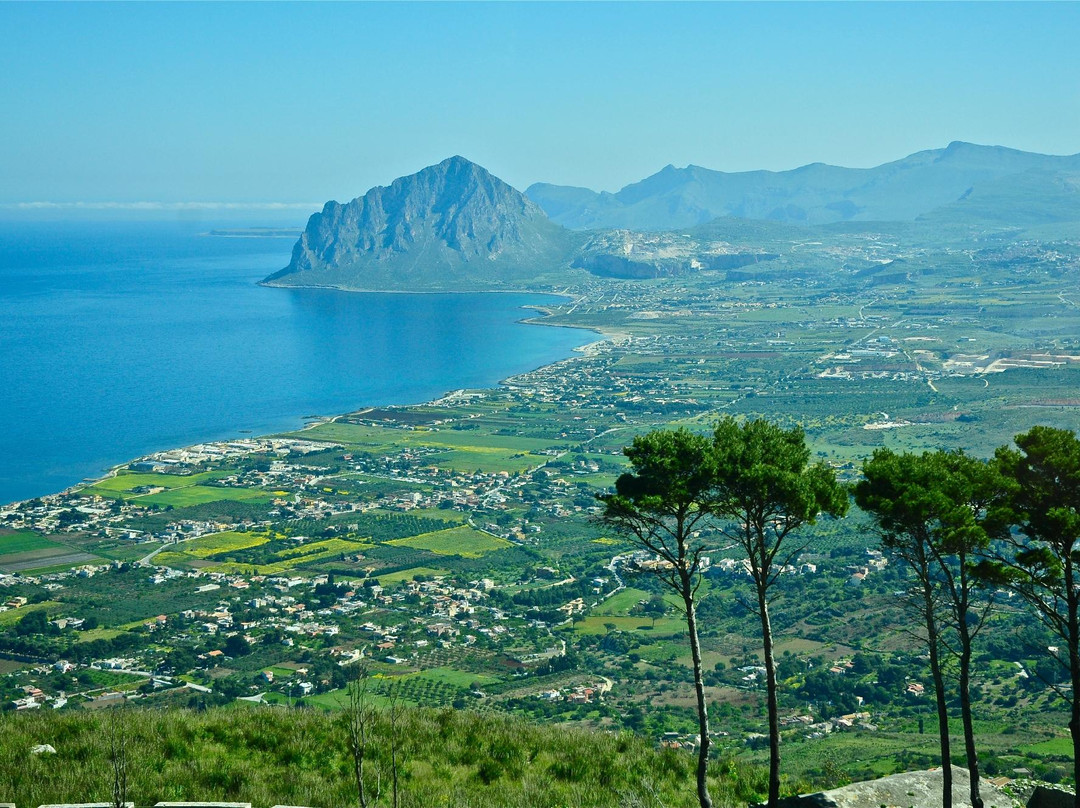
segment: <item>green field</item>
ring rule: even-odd
[[[511,542],[476,530],[467,526],[462,526],[390,541],[386,544],[424,550],[441,555],[455,555],[467,558],[479,558],[488,553],[512,546]]]
[[[76,547],[50,541],[32,533],[15,541],[15,546],[31,546],[36,549],[0,552],[0,569],[9,572],[21,573],[26,572],[39,573],[66,570],[76,566],[92,563],[100,563],[105,560],[97,555]]]
[[[388,574],[377,574],[377,579],[381,585],[386,586],[406,580],[410,580],[417,575],[423,575],[430,578],[436,576],[446,575],[448,571],[419,566]]]
[[[608,634],[612,630],[608,626],[614,626],[614,630],[630,632],[645,632],[653,636],[664,636],[686,631],[685,622],[678,618],[669,616],[658,619],[654,628],[650,617],[623,617],[611,615],[592,615],[574,624],[574,630],[580,634]]]
[[[194,539],[188,540],[176,545],[176,551],[199,558],[205,558],[220,553],[239,550],[259,546],[268,542],[269,538],[263,534],[229,531],[211,534]]]
[[[139,497],[138,501],[142,504],[149,504],[163,506],[183,507],[224,500],[267,503],[274,499],[273,493],[256,489],[219,487],[213,486],[194,485],[165,491],[155,494]]]
[[[145,495],[134,494],[133,489],[144,486],[155,487],[164,487],[167,491],[194,486],[208,480],[212,480],[227,475],[225,471],[211,471],[189,475],[177,475],[154,473],[139,473],[121,469],[114,475],[98,481],[80,491],[87,495],[115,496],[119,495],[125,498],[140,497]]]
[[[422,671],[416,674],[410,675],[410,678],[421,679],[427,679],[435,682],[465,689],[476,683],[483,685],[490,684],[500,680],[495,677],[488,675],[459,670],[447,667],[440,667]]]
[[[44,601],[39,603],[29,604],[18,608],[0,612],[0,626],[10,626],[16,624],[26,615],[31,612],[44,610],[49,611],[54,611],[59,608],[62,604],[55,601]]]
[[[342,555],[361,553],[372,548],[372,544],[334,538],[292,547],[274,553],[260,560],[246,561],[227,561],[211,566],[216,571],[231,573],[246,573],[254,570],[257,574],[266,575],[282,574],[298,567]],[[265,540],[245,545],[249,548],[260,546]],[[212,555],[230,551],[224,550],[203,557],[213,561]]]
[[[34,551],[44,549],[63,547],[62,545],[44,538],[38,533],[32,531],[0,532],[0,556]]]
[[[284,560],[302,557],[305,562],[317,558],[322,558],[341,553],[357,553],[375,546],[368,543],[351,541],[343,539],[333,538],[304,544],[275,553],[276,558]]]
[[[104,628],[100,627],[98,628],[79,632],[76,642],[81,643],[90,642],[96,640],[105,640],[112,639],[124,633],[124,630],[119,628]]]
[[[592,614],[602,616],[606,615],[623,616],[628,616],[631,609],[638,605],[643,600],[647,601],[652,597],[651,593],[631,587],[624,589],[607,599],[593,610]],[[664,598],[668,605],[668,616],[675,612],[681,611],[682,605],[677,596],[671,592],[664,592]],[[645,622],[649,622],[652,618],[646,618]]]

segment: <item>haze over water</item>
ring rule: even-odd
[[[542,304],[548,297],[524,294],[408,295],[262,288],[256,282],[288,263],[292,240],[204,237],[208,224],[0,223],[0,476],[0,504],[54,492],[147,452],[205,441],[300,427],[306,415],[332,415],[366,406],[422,402],[456,388],[492,386],[505,377],[568,357],[574,348],[597,339],[591,331],[520,324],[526,304]]]

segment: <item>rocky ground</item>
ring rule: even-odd
[[[903,773],[871,781],[856,783],[826,792],[801,796],[783,802],[784,808],[934,808],[942,805],[942,769]],[[953,807],[958,808],[970,808],[968,774],[965,768],[953,767]],[[1019,804],[989,783],[981,781],[980,792],[984,802],[984,808],[1014,808]]]

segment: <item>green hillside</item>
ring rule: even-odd
[[[281,804],[333,807],[358,804],[346,732],[339,713],[254,707],[246,709],[139,711],[113,709],[73,713],[0,714],[0,799],[22,805],[110,800],[112,795],[116,740],[123,738],[128,768],[128,799],[141,806],[165,801],[243,801],[260,808]],[[399,739],[400,806],[583,806],[689,806],[695,803],[691,755],[681,750],[659,750],[635,735],[594,732],[565,726],[542,726],[517,719],[450,710],[407,710],[394,731],[385,712],[380,715],[369,744],[377,753],[366,765],[371,784],[381,769],[384,805],[392,804],[390,751],[393,734]],[[728,760],[716,760],[712,771],[717,806],[743,804],[756,798],[763,781],[761,770]],[[57,754],[28,754],[38,744],[51,744]]]

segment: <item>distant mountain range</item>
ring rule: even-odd
[[[769,229],[865,222],[919,222],[924,228],[958,225],[1023,227],[1080,220],[1080,155],[1054,156],[956,142],[943,149],[923,151],[875,168],[855,169],[816,164],[781,172],[759,171],[728,173],[692,166],[681,169],[671,166],[614,194],[564,186],[534,184],[523,194],[467,159],[455,156],[343,204],[331,201],[312,216],[294,248],[290,265],[264,281],[271,285],[327,286],[377,290],[434,290],[519,289],[566,281],[574,269],[608,277],[641,278],[740,267],[777,257],[759,249],[740,248],[716,235],[733,229],[716,224],[757,221]]]
[[[976,196],[987,202],[989,192],[1004,208],[988,212],[993,219],[1007,218],[1010,189],[1019,188],[1026,195],[1032,187],[1060,188],[1071,175],[1072,208],[1076,208],[1076,179],[1080,171],[1080,155],[1063,157],[1034,154],[1001,147],[954,142],[945,148],[918,152],[895,162],[868,169],[844,168],[817,163],[786,171],[721,172],[692,165],[682,169],[670,166],[613,194],[582,188],[536,183],[525,191],[554,221],[570,229],[625,228],[639,230],[662,230],[690,227],[720,217],[764,219],[807,225],[847,221],[908,221],[933,214],[936,209]]]

